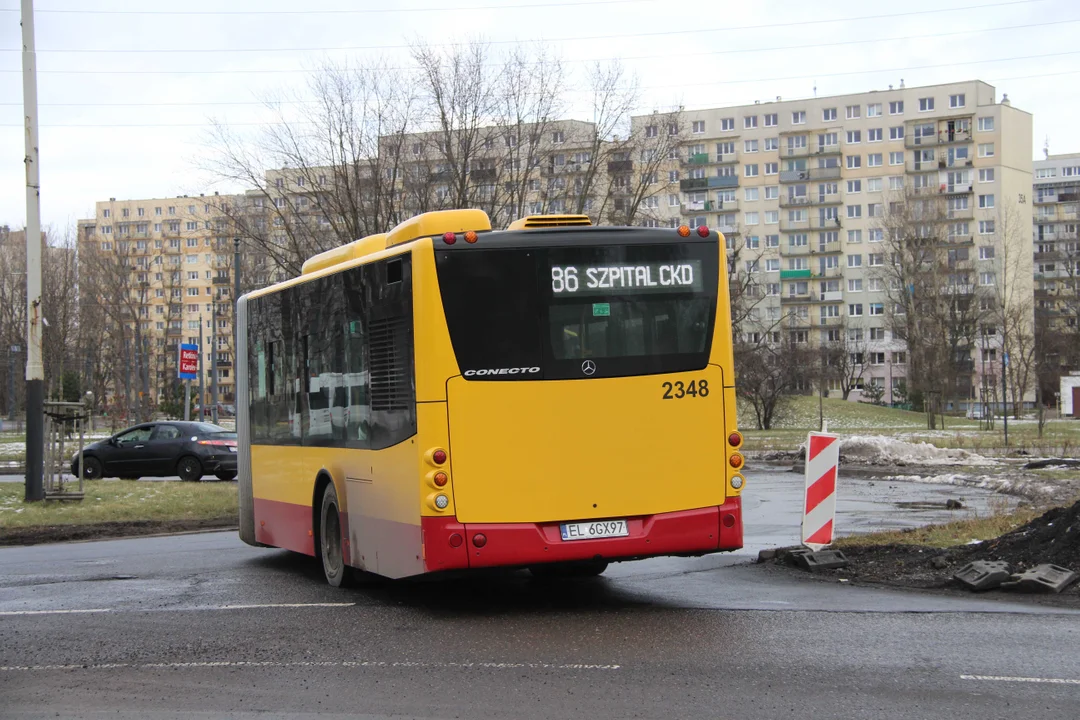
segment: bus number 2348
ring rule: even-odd
[[[686,397],[699,397],[703,398],[709,396],[709,387],[707,379],[691,380],[687,386],[682,381],[668,382],[663,382],[661,385],[664,391],[662,398],[666,400],[669,399],[682,399]]]

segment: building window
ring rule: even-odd
[[[721,121],[721,131],[733,131],[735,128],[735,122],[734,118],[722,118]]]
[[[777,151],[779,148],[779,138],[766,138],[764,142],[764,151]]]
[[[857,144],[861,142],[861,131],[857,130],[848,130],[846,136],[846,142],[849,144]]]
[[[961,108],[965,107],[965,94],[955,94],[950,96],[950,108]]]
[[[857,229],[853,230],[847,230],[847,239],[848,243],[853,244],[857,244],[862,242],[862,229]]]
[[[861,105],[854,105],[852,106],[846,106],[846,119],[856,119],[861,117]]]
[[[792,124],[795,125],[805,124],[806,118],[805,111],[793,111],[792,114]]]
[[[851,279],[848,279],[847,286],[848,292],[862,292],[863,288],[863,282],[861,278],[855,278]]]
[[[749,226],[753,225],[757,225],[759,222],[759,212],[747,212],[744,214],[745,220],[745,224]]]
[[[980,285],[985,286],[993,286],[996,282],[996,276],[994,272],[983,272],[979,274]]]
[[[872,128],[867,131],[867,142],[881,142],[883,138],[883,130],[880,128]]]
[[[995,127],[994,121],[994,117],[978,117],[978,131],[993,131]]]
[[[890,115],[902,115],[904,112],[904,101],[894,101],[889,103],[889,111]]]
[[[994,182],[995,178],[995,168],[985,168],[979,170],[979,183],[987,183]]]
[[[883,203],[869,203],[867,206],[867,216],[873,218],[879,218],[883,217]]]
[[[978,145],[978,156],[982,158],[993,157],[995,153],[994,150],[994,143],[982,143]]]
[[[884,265],[884,253],[869,253],[867,257],[868,259],[868,266],[873,267],[879,267]]]
[[[882,104],[879,103],[867,104],[867,117],[878,117],[882,115]]]
[[[869,178],[867,181],[867,192],[881,192],[882,188],[882,178],[878,177],[879,178]],[[878,155],[879,161],[880,165],[880,155]]]
[[[849,304],[848,309],[848,313],[849,317],[859,317],[863,315],[863,305],[860,303],[856,303],[854,304]]]
[[[759,199],[759,188],[744,188],[744,197],[747,202],[756,201]]]
[[[754,116],[744,116],[744,129],[750,129],[758,127],[758,119],[756,115]]]
[[[979,207],[985,209],[995,208],[994,194],[985,194],[983,195],[979,195]]]
[[[770,211],[765,211],[765,224],[778,224],[779,220],[779,211],[774,210]],[[767,236],[766,241],[767,248],[769,245],[769,238],[774,236]]]
[[[764,114],[764,127],[774,127],[778,125],[778,117],[776,113],[769,114]]]
[[[979,249],[979,260],[987,260],[994,259],[995,255],[995,248],[992,246],[981,246]]]
[[[848,180],[846,186],[848,194],[853,194],[860,193],[862,189],[862,180]]]
[[[930,97],[926,98],[919,98],[919,112],[926,112],[933,111],[935,107],[934,97]]]
[[[867,167],[879,167],[883,165],[883,157],[881,153],[876,153],[874,154],[869,154],[867,157]]]
[[[758,176],[758,164],[748,164],[744,166],[744,175],[747,177],[754,177]]]
[[[754,153],[758,152],[758,140],[744,140],[744,153]]]
[[[823,110],[823,115],[822,120],[825,122],[835,121],[837,117],[837,113],[835,108],[827,108]]]
[[[778,162],[769,162],[764,164],[765,170],[765,175],[778,175]]]
[[[862,215],[862,205],[846,205],[847,218],[860,218]]]
[[[861,168],[861,155],[848,155],[846,158],[847,169],[852,169]]]
[[[765,186],[765,200],[778,199],[779,195],[779,186]]]
[[[862,266],[862,254],[848,254],[847,257],[847,266],[850,268],[856,268]]]
[[[552,135],[552,144],[561,144],[565,142],[565,133],[562,131],[555,131]]]
[[[889,155],[890,160],[889,164],[892,166],[898,166],[904,164],[904,157],[903,152],[890,152]]]
[[[692,134],[703,134],[705,131],[705,121],[692,121]]]
[[[766,235],[765,240],[765,248],[779,248],[779,235],[774,234],[772,235]],[[768,217],[769,213],[767,211],[766,216],[766,222],[768,222]]]
[[[995,220],[980,220],[979,223],[979,234],[984,235],[993,234],[995,231]]]

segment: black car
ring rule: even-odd
[[[237,470],[237,434],[217,425],[199,422],[165,421],[141,424],[125,430],[107,439],[89,444],[83,449],[84,467],[84,479],[97,479],[108,477],[128,478],[177,476],[186,481],[196,481],[205,475],[212,474],[223,480],[234,480]],[[78,455],[71,462],[72,474],[78,475]]]

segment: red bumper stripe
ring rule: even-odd
[[[429,571],[474,567],[517,566],[541,563],[590,559],[594,558],[617,559],[662,555],[705,553],[742,548],[741,501],[733,497],[722,506],[667,513],[628,519],[629,536],[588,540],[562,541],[559,523],[461,524],[453,518],[423,517],[422,524],[424,532],[425,568]],[[465,541],[459,548],[451,547],[450,540],[454,533],[462,535]],[[478,532],[487,537],[483,548],[476,547],[473,539]]]
[[[257,542],[314,556],[314,540],[312,536],[312,507],[271,500],[254,498],[255,529]]]

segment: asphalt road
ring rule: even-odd
[[[418,717],[423,718],[783,718],[1076,718],[1080,707],[1080,615],[1059,609],[958,596],[908,593],[810,581],[780,568],[747,564],[748,554],[653,560],[612,566],[601,579],[547,584],[534,582],[526,573],[501,573],[437,582],[369,582],[353,590],[332,590],[310,560],[281,551],[246,547],[231,532],[0,549],[0,718]],[[778,474],[757,479],[755,501],[747,500],[748,547],[764,546],[792,532],[784,518],[789,479]],[[888,513],[886,500],[865,499],[862,516]]]

